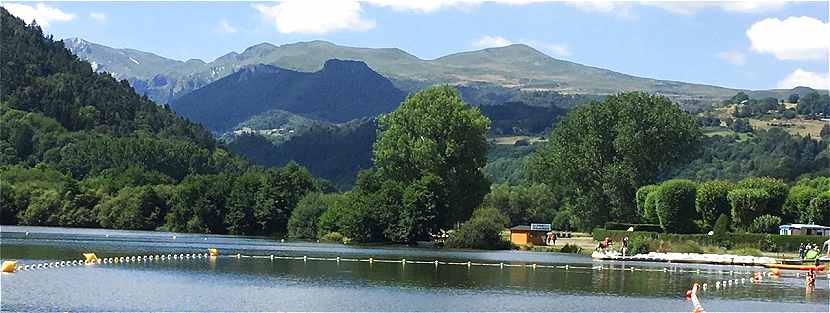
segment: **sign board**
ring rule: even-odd
[[[531,230],[536,231],[550,231],[551,229],[551,224],[531,224],[530,227]]]

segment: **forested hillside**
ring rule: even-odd
[[[93,72],[89,63],[80,60],[65,49],[63,43],[44,36],[39,25],[29,25],[0,8],[0,16],[3,46],[0,50],[0,91],[0,210],[3,224],[49,225],[120,228],[125,229],[166,229],[180,231],[266,235],[284,232],[289,213],[301,196],[315,188],[315,182],[303,167],[291,165],[281,169],[254,167],[220,147],[207,130],[136,94],[126,81],[117,81],[108,74]]]
[[[275,143],[270,139],[260,135],[241,135],[229,144],[229,149],[236,153],[244,155],[254,163],[269,166],[281,166],[290,162],[296,162],[308,168],[314,176],[322,177],[331,181],[341,190],[350,189],[359,170],[371,168],[372,163],[371,156],[372,146],[375,141],[377,132],[377,125],[375,119],[361,119],[342,124],[315,124],[284,142]]]

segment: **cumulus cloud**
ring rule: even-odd
[[[542,50],[553,56],[560,57],[566,57],[571,55],[570,47],[566,44],[549,43],[536,41],[525,41],[530,45],[534,47]]]
[[[503,37],[499,36],[491,36],[485,35],[473,41],[471,45],[476,49],[480,49],[507,46],[513,44],[513,42]]]
[[[8,10],[11,14],[20,18],[27,23],[36,22],[43,27],[48,27],[53,22],[61,22],[70,21],[74,19],[76,15],[72,14],[66,13],[59,9],[54,7],[48,6],[42,3],[38,3],[33,6],[23,4],[11,3],[5,3],[1,5]]]
[[[220,33],[236,33],[237,29],[233,26],[225,19],[224,18],[219,21],[219,22],[216,28],[216,31]]]
[[[797,69],[791,73],[778,83],[778,88],[788,89],[800,86],[804,86],[819,89],[830,89],[830,75],[811,72],[800,69]]]
[[[776,18],[768,18],[755,23],[745,32],[751,43],[752,50],[762,53],[769,53],[781,60],[801,60],[826,58],[830,47],[830,24],[811,17],[801,16],[803,17],[789,17],[783,20]]]
[[[108,15],[104,13],[96,12],[91,12],[90,14],[89,12],[89,17],[97,22],[101,23],[106,22],[107,18],[108,20]]]
[[[718,58],[726,61],[735,65],[744,65],[746,62],[746,55],[738,51],[731,50],[733,51],[726,51],[715,54]]]
[[[356,0],[325,1],[321,0],[287,0],[274,5],[254,5],[255,9],[259,11],[265,19],[275,24],[277,30],[282,33],[293,33],[322,34],[344,30],[360,31],[370,29],[375,26],[374,21],[365,19],[361,16],[362,10],[360,2]]]
[[[513,44],[520,43],[525,44],[540,50],[552,56],[561,57],[571,56],[571,52],[567,44],[556,43],[552,43],[535,40],[522,39],[518,41],[513,41],[501,36],[496,36],[484,35],[472,41],[471,44],[472,48],[480,49],[509,46]]]

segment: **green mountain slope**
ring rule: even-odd
[[[203,87],[173,101],[171,105],[176,112],[217,132],[224,132],[241,122],[261,113],[276,109],[320,120],[332,122],[343,122],[362,117],[372,117],[378,114],[392,111],[403,100],[404,94],[392,85],[390,81],[373,71],[362,62],[337,60],[333,59],[326,62],[324,68],[312,73],[287,70],[268,65],[253,65]]]

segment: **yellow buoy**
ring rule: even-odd
[[[85,253],[81,254],[83,255],[85,259],[85,263],[89,263],[93,262],[97,260],[97,255],[96,257],[95,253]]]
[[[2,264],[2,272],[7,273],[12,273],[15,271],[16,267],[16,261],[12,260],[10,261],[4,261]]]
[[[219,255],[218,249],[214,248],[209,248],[208,251],[210,256],[214,257]]]

